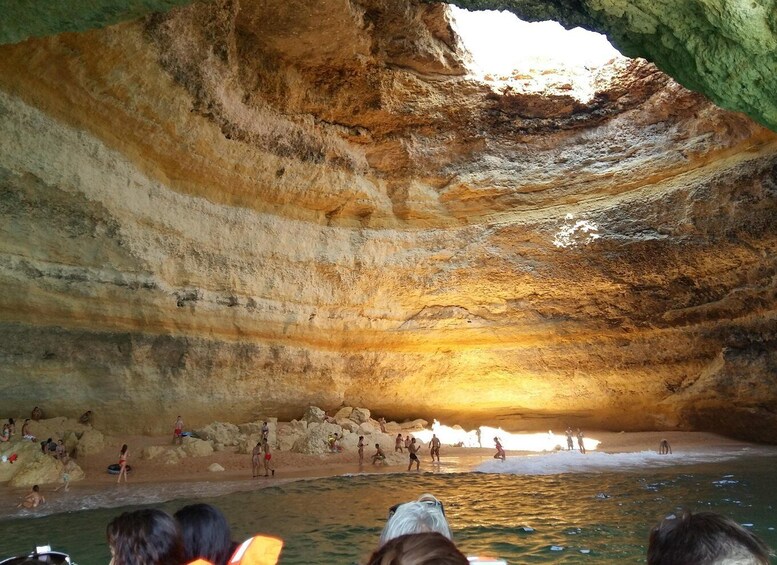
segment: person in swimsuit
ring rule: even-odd
[[[26,495],[24,499],[17,507],[18,508],[24,507],[30,509],[38,507],[41,504],[46,502],[44,497],[40,494],[38,485],[33,485],[31,492]]]
[[[39,420],[43,419],[43,413],[41,409],[37,406],[35,406],[32,411],[31,414],[31,419],[35,421],[39,421]]]
[[[359,457],[359,461],[360,465],[363,464],[364,458],[364,448],[365,444],[364,440],[364,436],[359,436],[358,442],[357,445]]]
[[[587,453],[586,452],[586,451],[584,443],[584,435],[582,431],[578,428],[577,431],[577,439],[579,451],[583,454]]]
[[[380,462],[384,462],[386,458],[386,457],[384,453],[381,448],[379,443],[375,443],[376,452],[372,457],[372,463],[373,465],[380,461]]]
[[[269,437],[269,427],[267,421],[264,421],[262,426],[261,428],[262,440],[267,440]]]
[[[127,471],[128,449],[128,444],[123,444],[120,452],[119,465],[120,469],[117,481],[117,484],[119,484],[123,475],[126,483],[127,481]]]
[[[430,442],[430,446],[432,461],[433,463],[435,460],[435,455],[439,464],[440,460],[439,456],[441,443],[439,439],[434,433]]]
[[[174,425],[174,429],[173,444],[177,442],[176,441],[182,444],[183,436],[182,437],[184,425],[183,418],[179,415]]]
[[[2,433],[0,433],[0,441],[5,442],[9,442],[10,440],[10,431],[8,423],[3,425]]]
[[[409,455],[409,462],[408,471],[410,471],[412,466],[413,462],[415,462],[417,470],[420,470],[420,461],[417,455],[417,451],[421,448],[416,442],[416,438],[412,438],[410,443],[408,447]]]
[[[495,455],[494,456],[495,459],[500,459],[504,461],[506,456],[505,452],[498,437],[495,437],[494,440],[497,451]]]
[[[275,472],[274,466],[271,461],[272,457],[270,451],[270,447],[267,439],[263,439],[263,443],[264,461],[265,477],[269,476],[269,472],[271,472],[273,477]]]
[[[262,442],[258,442],[252,451],[252,477],[255,478],[258,476],[258,471],[261,463],[262,453]]]
[[[565,432],[566,436],[567,448],[568,451],[574,449],[573,436],[573,431],[571,427],[568,427]]]
[[[399,451],[397,452],[403,453],[403,439],[401,433],[399,433],[396,438],[395,443],[395,452]]]
[[[30,419],[26,419],[23,424],[22,429],[22,433],[23,439],[31,441],[35,441],[36,437],[30,432],[29,425]]]
[[[69,491],[70,473],[72,469],[72,465],[71,461],[67,460],[63,466],[61,474],[61,478],[62,484],[55,489],[55,493],[61,489],[63,489],[65,493]]]
[[[672,454],[672,450],[670,445],[668,441],[666,439],[662,439],[660,442],[659,447],[659,454]]]
[[[404,447],[409,450],[410,445],[411,441],[411,436],[408,434],[409,435],[405,436],[404,443]]]

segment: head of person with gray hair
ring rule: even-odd
[[[437,498],[430,494],[424,494],[415,501],[395,505],[389,509],[389,517],[381,534],[379,546],[383,546],[388,541],[403,535],[430,532],[437,532],[452,540],[452,533],[445,516],[443,504]]]

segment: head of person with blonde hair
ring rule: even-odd
[[[435,532],[441,534],[447,538],[452,539],[452,533],[445,516],[444,506],[437,498],[430,494],[424,494],[415,501],[395,505],[389,509],[389,517],[380,537],[380,546],[397,537],[408,534]]]
[[[367,564],[369,565],[468,565],[468,558],[459,551],[451,540],[438,532],[424,532],[426,533],[407,534],[391,539],[373,554]]]

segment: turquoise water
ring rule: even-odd
[[[363,562],[374,548],[390,506],[430,491],[444,501],[446,514],[454,532],[456,542],[466,554],[495,554],[513,563],[644,563],[648,531],[659,519],[682,508],[717,511],[744,523],[773,547],[777,547],[777,489],[775,485],[777,456],[765,456],[683,466],[533,475],[505,473],[414,474],[359,475],[293,482],[269,488],[207,498],[179,500],[154,505],[170,512],[198,500],[219,506],[230,520],[236,540],[261,532],[281,536],[286,543],[280,562],[284,564],[349,564]],[[36,518],[0,519],[0,556],[23,553],[37,544],[50,543],[53,548],[69,552],[79,565],[108,564],[109,556],[104,534],[106,524],[121,512],[137,506],[65,513]],[[562,551],[551,551],[551,546],[563,547]]]

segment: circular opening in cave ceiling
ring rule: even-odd
[[[471,75],[478,80],[487,83],[495,90],[510,90],[528,94],[567,94],[584,103],[588,102],[607,80],[608,70],[629,61],[612,46],[604,35],[577,28],[566,30],[559,23],[552,21],[532,23],[523,21],[508,11],[469,11],[449,5],[454,28],[471,57],[468,64]]]

